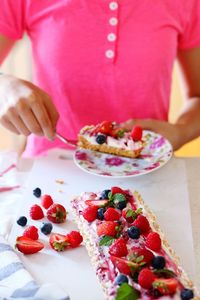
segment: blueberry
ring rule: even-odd
[[[106,135],[100,134],[99,133],[96,137],[96,141],[98,144],[102,144],[106,142],[106,137],[107,139]]]
[[[40,198],[41,194],[41,189],[39,188],[37,188],[33,190],[33,194],[35,197]]]
[[[53,228],[53,227],[51,223],[43,223],[43,225],[41,227],[41,232],[45,234],[46,235],[50,234]]]
[[[17,220],[17,224],[21,226],[25,226],[27,223],[27,218],[24,216],[22,216]]]
[[[112,191],[110,190],[106,190],[102,191],[102,192],[100,196],[100,199],[108,199],[108,194]]]
[[[124,283],[128,283],[128,277],[127,276],[123,274],[120,274],[116,277],[115,282],[116,285],[120,285]]]
[[[116,208],[120,209],[121,210],[125,208],[127,203],[125,202],[127,201],[121,201],[116,204]]]
[[[97,212],[97,218],[100,220],[104,220],[104,216],[105,208],[99,208]]]
[[[130,226],[132,227],[128,228],[127,232],[129,237],[133,239],[138,239],[140,236],[140,229],[139,228],[135,226]]]
[[[189,300],[193,298],[194,298],[194,294],[192,290],[188,289],[183,289],[181,292],[181,299],[184,300]]]
[[[152,264],[153,268],[158,269],[163,269],[165,266],[166,262],[164,257],[162,256],[157,256],[153,258]]]

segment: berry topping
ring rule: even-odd
[[[34,226],[28,226],[30,227],[26,228],[23,234],[23,236],[27,237],[33,240],[38,240],[39,236],[38,233],[38,229]]]
[[[55,234],[51,234],[50,237],[49,241],[50,245],[54,250],[59,251],[63,251],[70,245],[65,235],[60,234],[56,233]]]
[[[149,250],[144,248],[132,247],[131,250],[131,254],[137,259],[139,257],[143,257],[142,261],[140,262],[143,262],[147,264],[151,263],[154,257],[153,253]]]
[[[105,221],[101,223],[102,224],[97,225],[97,232],[98,236],[106,235],[114,237],[116,236],[118,230],[118,226],[115,222],[111,221]]]
[[[138,239],[140,236],[140,229],[139,228],[135,226],[130,226],[132,227],[128,228],[127,232],[129,237],[133,239]]]
[[[113,256],[110,256],[110,258],[114,266],[118,269],[120,273],[122,273],[126,275],[131,275],[131,268],[135,269],[139,266],[136,263],[129,261],[125,259]]]
[[[97,218],[100,220],[104,220],[104,216],[105,208],[99,208],[97,211]]]
[[[173,278],[165,279],[161,278],[157,278],[153,283],[153,287],[157,289],[162,295],[167,295],[174,294],[176,291],[178,284],[178,283],[177,279]]]
[[[33,195],[38,198],[42,197],[41,196],[41,189],[39,188],[37,188],[33,190]]]
[[[109,199],[108,194],[112,191],[108,189],[107,190],[103,190],[100,196],[100,199]]]
[[[126,195],[126,192],[122,189],[119,187],[112,187],[111,189],[112,195],[114,195],[118,193],[121,194]]]
[[[90,206],[103,207],[107,205],[109,201],[107,200],[86,200],[85,203],[86,205]]]
[[[21,236],[19,237],[17,237],[16,241],[16,245],[15,245],[17,249],[21,252],[25,254],[33,254],[39,251],[44,248],[44,246],[41,242],[33,240],[27,237]]]
[[[63,223],[66,219],[67,213],[64,207],[65,206],[63,206],[59,204],[52,204],[47,211],[47,216],[48,220],[54,223]]]
[[[37,204],[33,205],[30,209],[30,213],[29,211],[31,219],[35,220],[39,220],[43,218],[44,216],[44,214],[41,207],[38,205]]]
[[[17,221],[17,224],[23,227],[26,226],[27,222],[27,218],[25,216],[21,216]]]
[[[43,195],[41,199],[41,205],[46,209],[48,209],[53,203],[53,201],[50,195]]]
[[[53,228],[53,225],[50,223],[43,223],[43,224],[40,229],[41,229],[41,232],[46,235],[50,234]]]
[[[112,122],[108,121],[104,121],[100,124],[99,125],[99,126],[97,130],[98,133],[106,134],[107,135],[111,133],[113,128],[113,126]]]
[[[127,276],[123,274],[120,274],[116,277],[115,282],[116,285],[120,285],[124,283],[128,283],[128,277]]]
[[[139,126],[134,126],[131,132],[131,136],[133,140],[134,141],[136,142],[141,140],[142,138],[142,128]]]
[[[126,242],[122,239],[121,238],[114,241],[114,243],[110,246],[109,250],[109,254],[113,256],[120,257],[126,256],[128,254],[127,245],[126,247]]]
[[[97,215],[98,207],[96,206],[90,206],[86,207],[82,212],[82,216],[85,217],[83,218],[89,222],[93,222],[97,217]]]
[[[152,287],[152,283],[154,282],[156,278],[153,272],[149,269],[145,268],[146,269],[142,269],[139,274],[138,278],[138,282],[141,287],[145,289],[150,289]]]
[[[121,201],[116,204],[116,208],[121,209],[119,210],[123,210],[126,206],[126,201]]]
[[[134,210],[129,208],[124,208],[122,212],[122,215],[125,220],[129,223],[133,223],[136,218],[142,213],[142,209],[140,208]]]
[[[194,298],[194,294],[192,290],[188,289],[183,289],[181,292],[181,299],[184,300],[189,300]]]
[[[162,256],[157,256],[153,258],[152,263],[152,267],[155,269],[164,269],[166,262],[164,257]]]
[[[120,219],[121,215],[121,213],[118,213],[120,212],[115,209],[116,208],[109,207],[104,214],[104,219],[107,221],[118,221]]]
[[[142,234],[144,234],[148,232],[149,232],[150,228],[149,222],[145,216],[141,215],[139,215],[135,221],[134,220],[133,225],[139,228]]]
[[[103,134],[99,134],[95,137],[97,138],[95,139],[98,144],[100,144],[100,145],[105,143],[107,138],[107,136]]]
[[[157,252],[161,249],[161,240],[159,234],[155,232],[150,232],[147,237],[146,242],[146,246],[150,249]]]
[[[78,231],[71,231],[70,233],[66,235],[67,240],[70,245],[70,247],[75,248],[77,247],[82,243],[83,239],[81,235]]]

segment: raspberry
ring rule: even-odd
[[[30,227],[26,228],[23,234],[23,236],[27,237],[33,240],[38,240],[39,236],[38,233],[38,229],[34,226],[28,226]]]
[[[50,195],[43,195],[41,201],[41,205],[46,209],[48,209],[53,203],[53,201]]]
[[[118,187],[112,187],[111,189],[112,195],[117,194],[115,193],[119,193],[125,195],[126,195],[126,192],[122,189]]]
[[[86,221],[87,220],[89,222],[90,222],[94,221],[97,217],[97,213],[98,207],[96,206],[89,206],[87,207],[86,207],[82,213],[82,215]]]
[[[139,228],[142,234],[147,233],[150,229],[150,227],[149,222],[145,216],[141,215],[139,215],[135,221],[134,220],[133,225]]]
[[[33,205],[30,209],[30,213],[29,211],[31,219],[36,220],[42,219],[44,216],[44,214],[41,207],[38,205],[37,204]]]
[[[70,233],[66,235],[67,239],[68,243],[69,242],[71,247],[74,248],[79,246],[83,240],[83,239],[81,235],[78,231],[71,231]]]
[[[157,252],[161,249],[161,240],[159,234],[155,232],[150,232],[147,237],[146,240],[146,246],[150,249]]]
[[[134,141],[136,142],[141,140],[142,138],[142,128],[139,126],[134,126],[131,132],[131,136],[133,140]]]
[[[104,219],[107,221],[118,221],[120,219],[121,215],[121,213],[120,213],[115,209],[111,207],[109,208],[108,208],[104,214]]]
[[[128,254],[127,245],[126,247],[126,242],[122,239],[117,239],[111,246],[109,249],[109,254],[117,257],[122,257],[127,255]]]
[[[112,221],[105,221],[101,223],[102,224],[97,225],[97,232],[98,236],[106,235],[110,236],[115,237],[117,232],[117,227],[118,227],[116,223]]]
[[[142,262],[145,262],[147,264],[151,263],[154,257],[153,253],[149,250],[144,248],[133,247],[132,249],[131,247],[131,251],[134,256],[136,256],[136,258],[141,257],[139,256],[143,256],[143,258]]]
[[[139,272],[138,282],[141,287],[146,289],[150,289],[152,286],[152,284],[156,278],[153,272],[149,269],[145,268],[146,269],[142,269],[140,273]]]

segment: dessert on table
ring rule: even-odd
[[[72,208],[79,228],[82,235],[97,276],[108,300],[130,300],[141,299],[145,300],[158,299],[180,299],[185,300],[198,299],[197,292],[192,282],[179,264],[178,259],[175,253],[164,236],[154,215],[144,202],[138,192],[133,192],[129,190],[124,190],[118,187],[113,188],[96,193],[90,192],[86,192],[72,200]]]
[[[117,123],[108,121],[105,121],[100,124],[88,126],[83,127],[80,132],[78,138],[78,147],[96,151],[133,158],[138,157],[140,154],[144,146],[144,142],[142,138],[142,129],[140,126],[136,126],[130,131],[128,131]]]

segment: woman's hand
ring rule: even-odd
[[[131,130],[133,126],[138,125],[139,125],[145,130],[149,130],[157,133],[160,134],[169,140],[169,141],[172,145],[174,151],[179,149],[182,145],[183,146],[186,141],[185,138],[185,126],[182,124],[171,124],[167,122],[151,119],[145,119],[143,120],[138,119],[134,120],[129,120],[123,123],[121,123],[122,126],[130,130]]]
[[[0,123],[5,127],[11,131],[17,134],[22,134],[27,136],[33,133],[37,135],[45,135],[48,139],[53,139],[56,130],[56,126],[59,116],[57,111],[49,95],[31,83],[8,75],[0,75]]]

